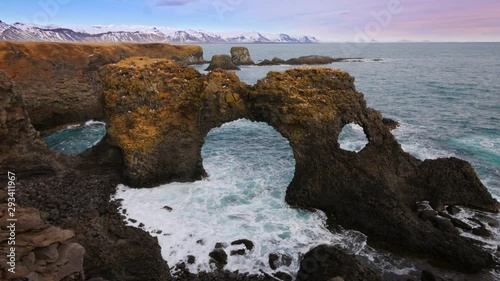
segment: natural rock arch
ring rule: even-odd
[[[204,176],[200,152],[204,138],[210,129],[241,118],[268,123],[289,140],[296,162],[295,175],[287,190],[286,201],[293,206],[322,209],[337,224],[364,232],[377,245],[406,251],[435,258],[460,271],[473,272],[494,265],[493,257],[466,238],[439,230],[417,219],[415,201],[429,200],[434,208],[443,204],[459,204],[493,212],[497,211],[497,204],[467,162],[455,158],[421,161],[404,152],[383,121],[380,112],[367,107],[362,94],[356,91],[353,77],[344,72],[330,69],[306,68],[270,73],[253,87],[242,83],[235,74],[217,71],[205,75],[167,60],[152,61],[148,59],[136,58],[105,67],[100,72],[107,116],[109,122],[108,141],[123,151],[129,184],[138,187],[147,187],[171,181],[194,181]],[[357,123],[363,127],[368,140],[366,147],[357,154],[340,148],[338,137],[343,127],[350,123]]]

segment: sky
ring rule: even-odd
[[[500,0],[309,0],[127,0],[0,0],[0,20],[8,23],[21,22],[45,25],[52,24],[68,26],[117,25],[138,25],[165,26],[182,29],[199,29],[207,31],[256,31],[264,33],[284,33],[296,35],[312,35],[323,41],[343,42],[348,41],[396,41],[405,40],[420,41],[424,40],[439,41],[500,41]]]

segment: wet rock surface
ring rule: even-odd
[[[378,274],[362,265],[356,258],[345,253],[345,251],[337,247],[322,245],[313,249],[305,255],[301,262],[300,270],[297,275],[297,281],[329,281],[334,278],[339,277],[346,281],[382,281],[382,278]]]
[[[128,183],[138,187],[146,187],[172,181],[192,181],[204,176],[200,153],[204,138],[210,129],[240,118],[268,123],[288,139],[293,150],[296,162],[295,175],[287,190],[286,201],[296,207],[321,209],[343,227],[358,230],[367,235],[370,241],[379,247],[403,251],[438,260],[446,266],[460,271],[471,272],[490,267],[495,263],[492,256],[471,240],[458,235],[449,221],[438,218],[436,224],[420,220],[414,213],[416,201],[429,200],[432,207],[444,209],[444,205],[462,205],[493,212],[497,212],[497,203],[479,179],[469,163],[453,158],[421,161],[404,152],[383,121],[380,112],[367,107],[362,94],[356,91],[353,77],[342,71],[318,68],[294,69],[283,72],[271,72],[254,86],[245,85],[233,74],[217,70],[206,76],[168,61],[144,61],[141,67],[130,68],[131,61],[124,60],[121,64],[107,66],[101,70],[102,86],[106,102],[105,106],[110,126],[108,140],[123,151],[125,158],[125,172],[128,176]],[[343,127],[351,122],[363,127],[369,143],[360,153],[351,153],[340,148],[338,137]],[[150,128],[136,133],[133,128]],[[175,163],[164,159],[179,159]]]

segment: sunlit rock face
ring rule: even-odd
[[[353,76],[338,70],[315,68],[292,69],[285,72],[271,72],[254,86],[249,86],[239,81],[237,75],[217,70],[206,75],[168,60],[152,60],[144,58],[131,58],[103,68],[100,73],[108,123],[108,141],[123,151],[128,184],[137,187],[149,187],[173,181],[194,181],[206,175],[202,166],[201,150],[206,134],[213,128],[240,118],[265,122],[272,126],[290,142],[296,162],[295,176],[287,190],[286,201],[293,206],[322,209],[333,220],[344,227],[360,230],[380,246],[406,251],[433,258],[459,271],[473,272],[493,265],[494,259],[476,245],[454,233],[443,231],[418,219],[415,213],[417,201],[428,200],[435,209],[439,205],[456,204],[465,205],[488,211],[497,211],[497,203],[488,192],[468,163],[459,159],[418,160],[403,151],[383,121],[381,113],[367,107],[363,95],[355,90]],[[359,153],[343,150],[340,146],[338,139],[343,127],[351,122],[362,127],[368,142]]]

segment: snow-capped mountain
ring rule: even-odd
[[[52,25],[44,26],[20,23],[15,23],[10,25],[0,21],[0,41],[39,41],[62,42],[125,42],[148,43],[261,43],[316,43],[320,42],[314,37],[310,36],[300,36],[298,37],[285,34],[265,34],[257,32],[222,32],[218,33],[199,30],[179,30],[167,27],[141,26],[129,26],[101,25],[89,27],[65,27]]]

